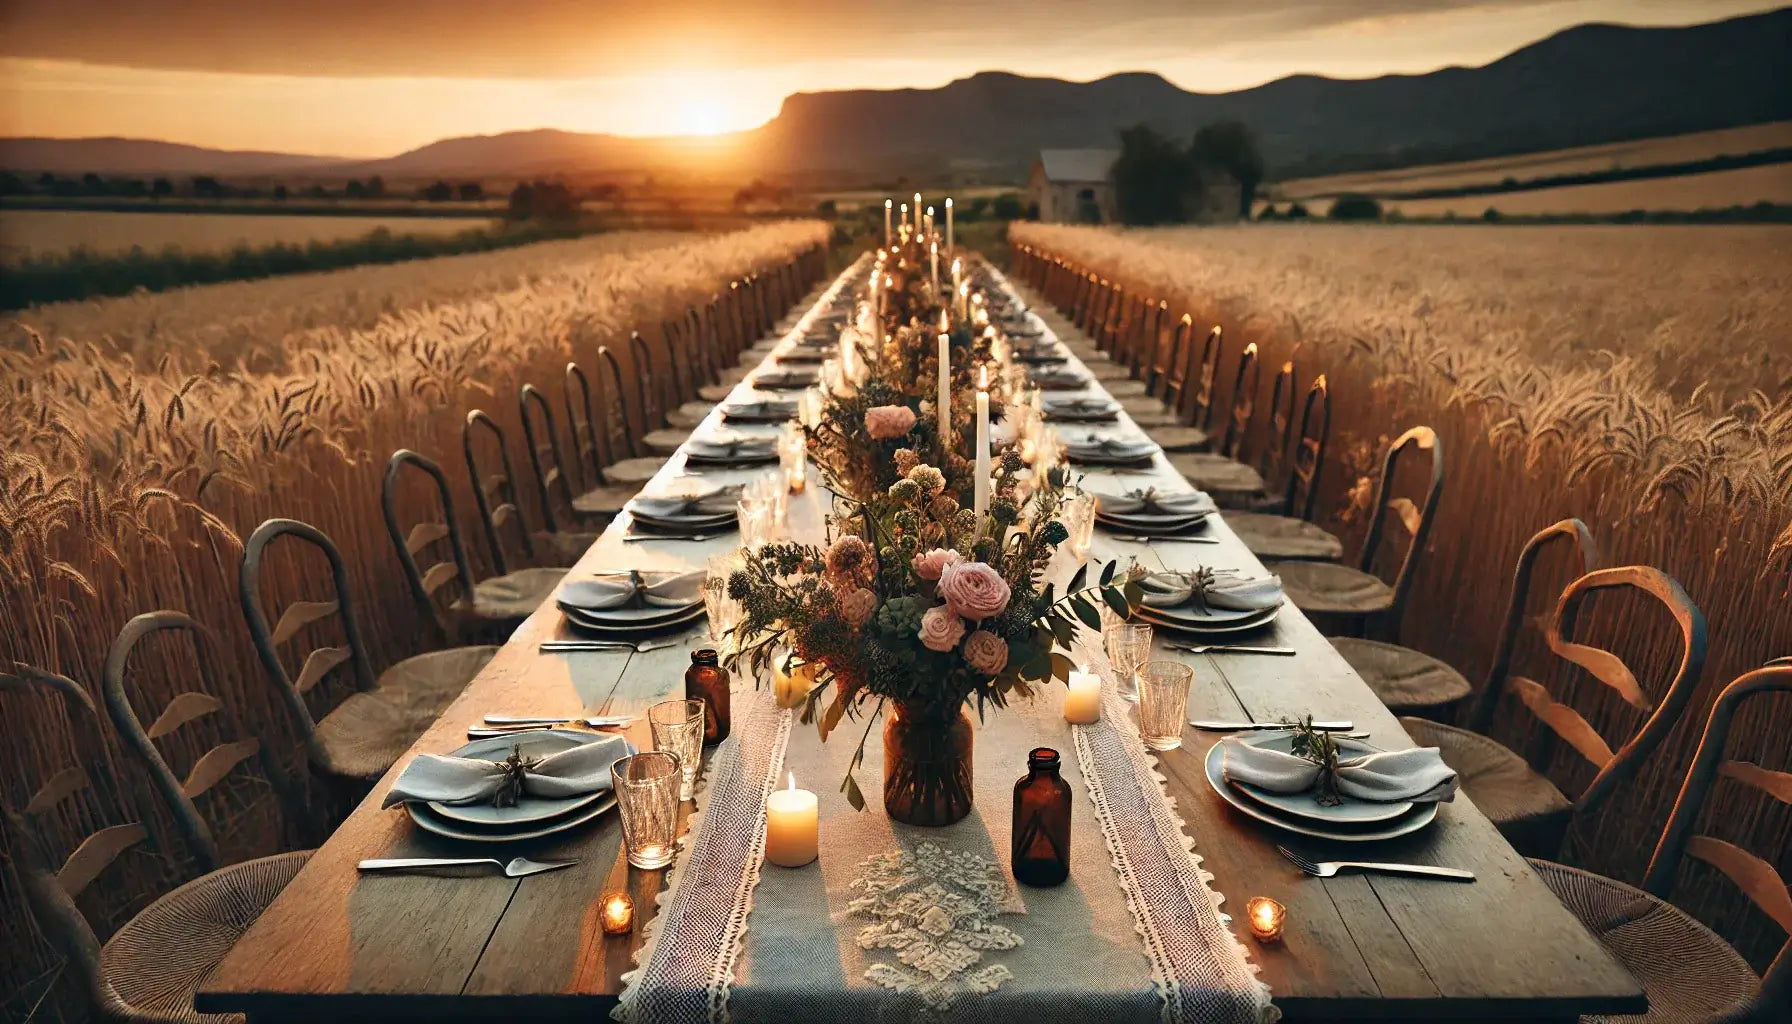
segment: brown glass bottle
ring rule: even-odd
[[[1012,872],[1017,881],[1030,886],[1046,887],[1060,885],[1068,877],[1070,853],[1071,789],[1059,774],[1060,756],[1055,749],[1040,747],[1029,752],[1029,773],[1015,784],[1012,832]]]
[[[688,699],[701,698],[705,703],[704,744],[714,744],[726,739],[731,730],[730,675],[719,666],[717,650],[703,647],[692,652],[692,663],[685,673],[685,694]]]

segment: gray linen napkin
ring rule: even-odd
[[[1442,759],[1437,747],[1416,747],[1405,750],[1367,753],[1339,760],[1336,778],[1339,793],[1355,800],[1387,802],[1450,802],[1457,788],[1457,774]],[[1235,736],[1222,740],[1222,774],[1228,781],[1249,784],[1274,793],[1299,793],[1316,786],[1321,768],[1302,756],[1253,745]]]
[[[687,463],[712,464],[746,463],[764,461],[775,461],[777,457],[776,443],[774,439],[743,438],[734,440],[720,441],[705,439],[694,439],[686,443],[685,448]]]
[[[1279,606],[1283,599],[1281,582],[1278,576],[1247,578],[1219,574],[1207,588],[1205,602],[1209,607],[1243,611],[1255,611]],[[1188,603],[1193,597],[1193,573],[1170,570],[1151,574],[1140,581],[1146,605],[1157,607],[1175,607]]]
[[[1116,516],[1193,516],[1217,512],[1217,505],[1207,493],[1192,490],[1164,492],[1152,489],[1130,491],[1119,496],[1093,490],[1087,490],[1098,501],[1098,509],[1102,514]]]
[[[629,502],[629,509],[633,512],[657,519],[710,518],[733,513],[742,493],[742,488],[736,484],[691,496],[656,496],[638,495]]]
[[[505,778],[501,763],[481,758],[463,758],[424,753],[412,758],[381,803],[386,808],[402,802],[415,801],[465,804],[491,800]],[[594,735],[593,741],[550,755],[525,774],[523,791],[530,796],[545,798],[566,798],[610,789],[613,784],[611,765],[634,750],[621,735]]]
[[[708,574],[703,569],[681,573],[661,572],[644,572],[568,582],[558,596],[558,603],[587,611],[599,611],[627,606],[638,597],[647,605],[654,607],[681,608],[690,607],[702,599],[701,588]]]

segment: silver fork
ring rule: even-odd
[[[1282,856],[1307,874],[1317,877],[1328,878],[1337,875],[1341,870],[1348,869],[1377,873],[1438,878],[1459,881],[1474,881],[1476,876],[1470,871],[1459,869],[1416,864],[1342,861],[1332,862],[1315,862],[1284,846],[1277,845],[1277,850]]]
[[[1199,536],[1151,535],[1113,535],[1111,539],[1124,542],[1151,543],[1155,542],[1176,543],[1212,544],[1220,544],[1218,538]]]
[[[622,543],[630,543],[654,541],[706,541],[723,535],[731,531],[723,530],[704,533],[676,534],[625,534],[622,539]]]
[[[683,641],[685,636],[631,642],[627,641],[609,641],[574,639],[544,641],[538,646],[539,653],[602,652],[607,651],[644,653],[677,645]]]
[[[362,871],[400,871],[459,866],[489,865],[499,867],[507,878],[520,878],[575,865],[578,860],[548,861],[534,861],[524,857],[518,857],[506,862],[490,858],[381,858],[361,860],[357,867]]]

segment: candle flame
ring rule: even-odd
[[[949,209],[953,208],[954,203],[953,198],[949,197],[945,199],[945,206]]]
[[[788,776],[788,789],[793,791],[797,788],[794,779],[794,773],[790,772]]]
[[[987,365],[979,366],[979,390],[987,390],[988,386],[988,376]]]
[[[886,198],[885,203],[885,207],[887,211],[892,208],[893,199]]]
[[[942,310],[940,318],[940,328],[942,333],[948,332],[949,328],[947,313],[943,310]]]

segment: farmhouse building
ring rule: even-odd
[[[1115,220],[1114,191],[1108,172],[1120,154],[1115,149],[1042,149],[1031,170],[1028,187],[1030,212],[1041,222],[1109,223]]]

